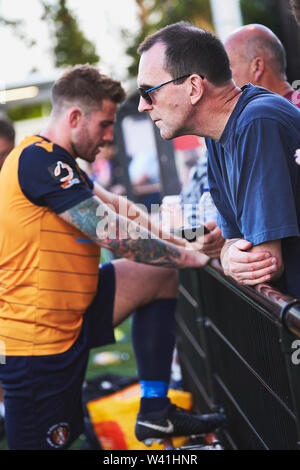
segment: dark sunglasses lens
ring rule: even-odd
[[[150,95],[148,93],[147,94],[143,88],[139,88],[138,90],[141,97],[146,100],[149,104],[152,104],[152,101]]]

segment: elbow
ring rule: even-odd
[[[283,275],[285,268],[283,260],[280,260],[276,266],[275,270],[272,274],[271,279],[271,281],[273,281],[277,280]]]

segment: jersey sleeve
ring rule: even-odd
[[[239,167],[238,177],[235,182],[235,199],[237,224],[244,238],[257,245],[270,240],[282,239],[288,237],[299,236],[296,201],[299,196],[297,187],[299,183],[299,171],[293,157],[298,142],[293,142],[293,137],[285,126],[279,122],[271,119],[257,119],[247,126],[238,138],[236,147],[234,151],[233,164]]]
[[[38,143],[25,148],[20,156],[18,172],[19,184],[24,195],[34,204],[41,206],[48,206],[57,214],[61,213],[80,203],[80,202],[93,196],[93,184],[86,174],[79,169],[71,155],[70,155],[60,147],[54,146],[52,151],[46,150],[48,148]]]

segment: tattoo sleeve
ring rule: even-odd
[[[153,234],[133,221],[117,214],[113,207],[103,203],[98,197],[94,196],[84,201],[62,213],[59,216],[72,225],[101,246],[114,252],[116,256],[128,258],[134,261],[143,263],[176,268],[181,267],[183,263],[183,258],[182,251],[177,247],[158,238]]]

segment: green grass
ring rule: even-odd
[[[3,440],[0,440],[0,451],[3,450],[8,450],[7,444],[5,439],[1,439]]]
[[[118,341],[114,345],[109,345],[91,350],[87,371],[86,378],[87,380],[92,378],[97,375],[102,374],[112,373],[127,376],[136,376],[137,373],[136,368],[136,363],[132,347],[130,331],[131,327],[131,319],[129,318],[121,325],[116,329],[116,336],[124,336]],[[93,357],[97,352],[111,351],[115,352],[126,353],[129,357],[129,359],[121,362],[120,364],[108,365],[101,365],[101,366],[93,364]]]
[[[86,381],[98,375],[110,373],[126,376],[137,376],[136,363],[132,347],[130,334],[131,324],[131,319],[129,318],[121,325],[116,330],[117,338],[121,338],[114,344],[91,350],[86,375]],[[119,364],[105,365],[95,365],[93,361],[93,357],[96,353],[106,351],[116,351],[121,353],[125,353],[129,356],[128,360],[124,361]],[[71,447],[72,450],[79,450],[83,442],[83,438],[81,436]],[[5,439],[0,440],[0,450],[8,450]]]

